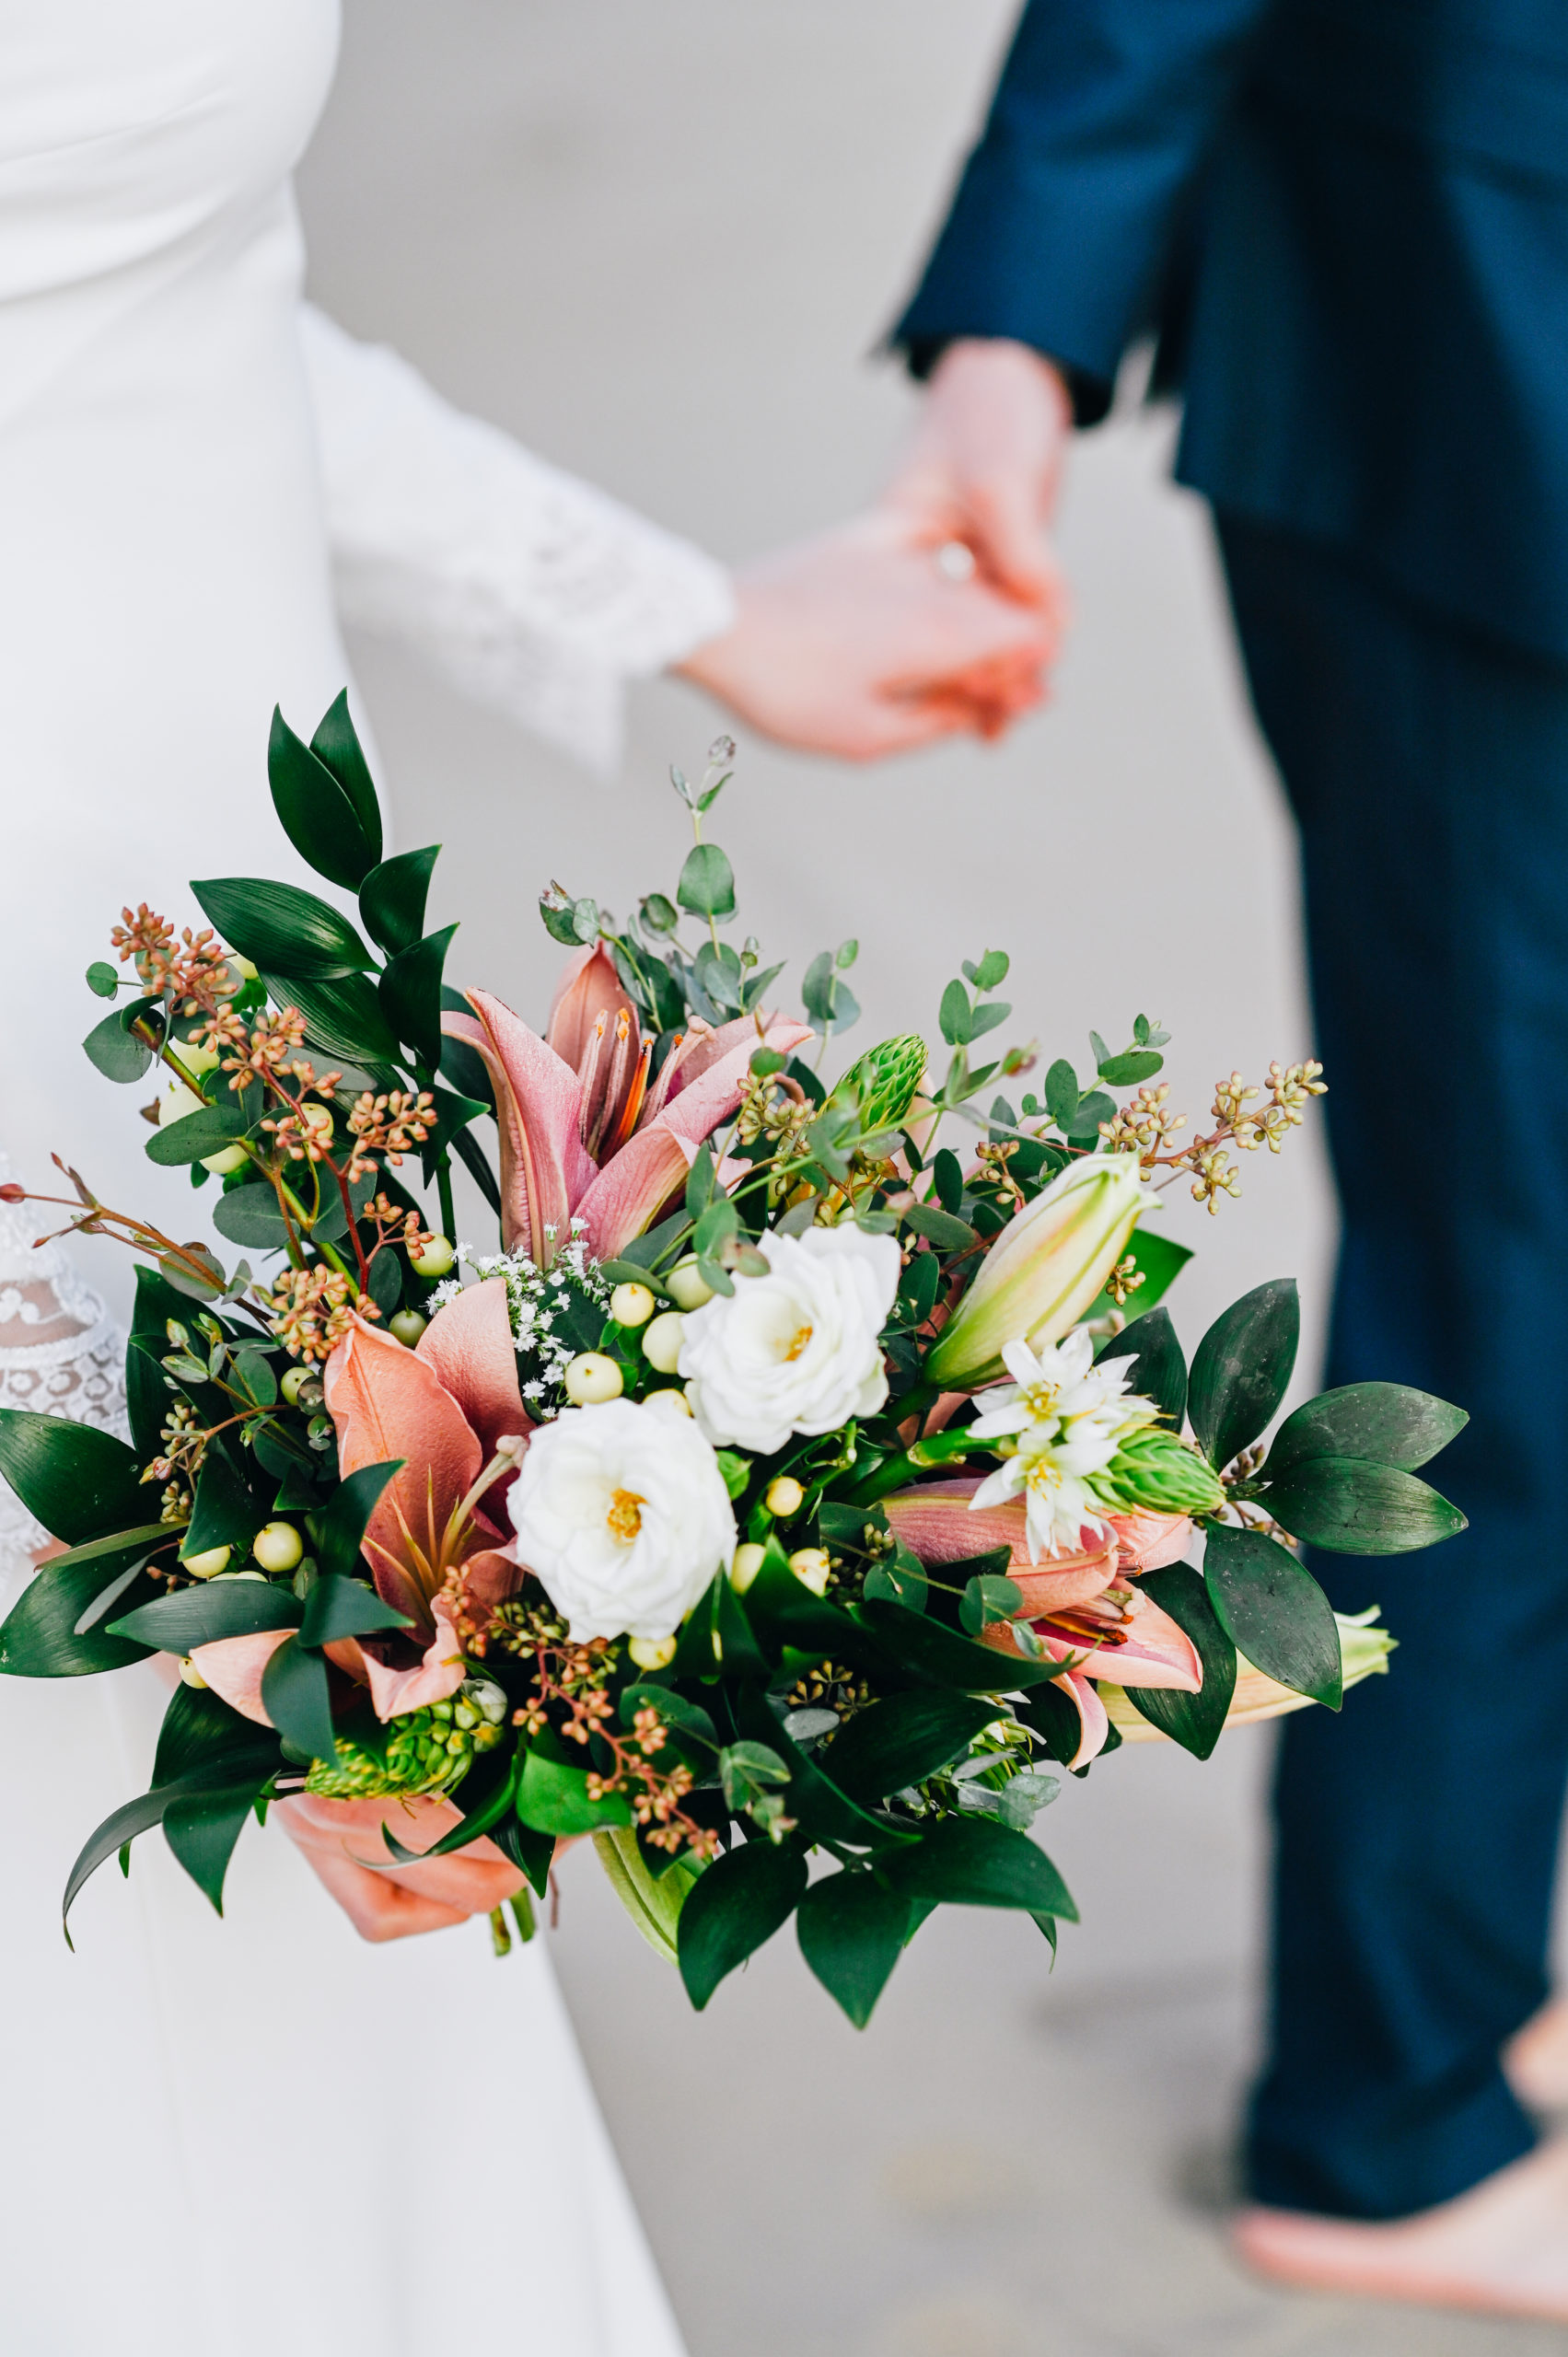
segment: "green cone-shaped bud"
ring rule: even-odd
[[[1033,1350],[1062,1341],[1092,1303],[1122,1255],[1141,1212],[1155,1200],[1143,1186],[1138,1155],[1094,1154],[1073,1162],[1003,1229],[926,1363],[926,1376],[940,1389],[972,1390],[1005,1375],[1001,1352],[1007,1343],[1025,1340]]]
[[[483,1723],[470,1731],[454,1728],[450,1716],[437,1717],[438,1706],[425,1706],[398,1716],[389,1724],[383,1756],[342,1736],[338,1737],[339,1763],[316,1760],[306,1778],[306,1791],[326,1797],[351,1799],[421,1794],[450,1789],[468,1772],[475,1749],[492,1748],[501,1731]]]
[[[926,1069],[927,1051],[924,1040],[917,1035],[905,1035],[884,1041],[865,1052],[843,1077],[839,1088],[859,1104],[864,1132],[868,1134],[899,1127],[906,1119]]]
[[[1113,1512],[1145,1511],[1199,1515],[1214,1513],[1225,1504],[1225,1492],[1221,1480],[1205,1460],[1169,1429],[1153,1425],[1126,1437],[1109,1464],[1092,1476],[1091,1487]]]

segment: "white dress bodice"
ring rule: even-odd
[[[302,245],[289,180],[329,87],[337,41],[336,0],[0,0],[0,998],[7,1021],[0,1140],[30,1184],[48,1183],[51,1149],[181,1236],[195,1225],[187,1179],[144,1160],[136,1102],[91,1073],[78,1045],[96,1011],[80,981],[126,899],[192,920],[188,877],[290,870],[266,791],[264,745],[273,702],[308,729],[347,678],[333,596],[372,627],[402,633],[472,691],[600,761],[612,757],[617,691],[725,624],[727,582],[703,555],[450,409],[394,356],[359,345],[301,309]],[[0,1681],[0,1782],[6,1794],[0,2011],[8,2026],[0,2155],[0,2345],[13,2357],[428,2357],[472,2337],[474,2269],[538,2357],[679,2357],[679,2342],[586,2084],[540,1942],[499,1966],[480,1927],[367,1950],[278,1832],[242,1835],[221,1923],[152,1834],[136,1844],[129,1886],[106,1870],[79,1901],[68,1955],[56,1912],[69,1863],[95,1824],[147,1780],[163,1692],[146,1667],[109,1678]],[[65,1271],[52,1303],[14,1221],[0,1248],[0,1405],[46,1404],[112,1422],[100,1312]],[[113,1298],[125,1271],[99,1244],[87,1272]]]

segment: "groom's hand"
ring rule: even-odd
[[[1002,339],[969,339],[949,345],[932,371],[924,411],[908,455],[883,498],[889,511],[971,549],[984,581],[1040,614],[1059,635],[1067,612],[1064,587],[1049,536],[1074,412],[1063,377],[1048,360],[1029,346]]]
[[[723,701],[743,721],[782,742],[849,760],[871,760],[964,730],[993,737],[1042,697],[1041,673],[1055,650],[1054,621],[1037,605],[1021,603],[981,580],[946,523],[888,504],[821,538],[741,569],[737,575],[738,619],[732,629],[696,650],[678,669]]]

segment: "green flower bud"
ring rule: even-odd
[[[868,1134],[900,1126],[907,1117],[926,1069],[927,1044],[918,1035],[904,1035],[885,1041],[866,1051],[842,1078],[834,1093],[853,1097],[858,1103],[864,1130]]]
[[[1149,1426],[1126,1437],[1109,1464],[1092,1476],[1090,1486],[1106,1504],[1116,1512],[1145,1511],[1199,1515],[1215,1513],[1224,1504],[1225,1493],[1217,1475],[1202,1457],[1167,1427]]]

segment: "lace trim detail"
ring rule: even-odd
[[[0,1205],[0,1408],[59,1415],[129,1438],[123,1380],[124,1338],[109,1317],[99,1295],[81,1280],[64,1251],[54,1243],[34,1249],[37,1215],[23,1206]],[[0,1479],[0,1608],[6,1608],[31,1573],[33,1555],[50,1537]],[[0,1183],[13,1176],[9,1161],[0,1153]]]

